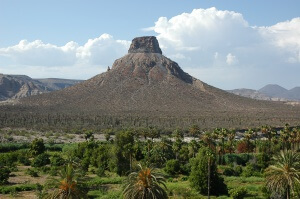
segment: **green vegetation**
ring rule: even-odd
[[[101,133],[104,140],[98,140],[99,134],[95,131],[86,130],[82,132],[74,130],[74,135],[82,136],[82,140],[77,143],[57,143],[57,139],[50,142],[40,139],[34,139],[29,143],[0,143],[0,198],[4,194],[16,195],[26,198],[23,194],[27,191],[41,198],[45,197],[76,198],[138,198],[144,194],[149,199],[151,194],[158,194],[158,198],[208,198],[251,198],[256,198],[260,199],[281,196],[285,198],[298,198],[300,193],[300,165],[299,161],[300,137],[300,129],[286,126],[280,130],[265,126],[260,129],[248,129],[242,133],[222,128],[203,132],[195,125],[187,130],[177,128],[173,131],[163,131],[156,127],[147,128],[114,130],[110,129],[104,130],[104,134],[110,134],[108,139]],[[55,136],[56,132],[48,132],[48,136]],[[190,141],[186,141],[188,135]]]

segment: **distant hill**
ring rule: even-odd
[[[237,95],[246,97],[254,99],[262,100],[281,101],[300,101],[300,87],[296,87],[292,89],[289,90],[275,84],[269,84],[258,90],[246,89],[243,88],[241,89],[228,90],[228,92],[233,93]]]
[[[62,89],[70,86],[80,82],[80,80],[76,80],[54,79],[33,79],[27,76],[23,75],[10,75],[0,74],[0,101],[11,100],[18,99],[34,95],[36,95],[53,91]]]
[[[268,96],[256,90],[251,89],[247,89],[243,88],[241,89],[227,90],[230,92],[237,95],[249,98],[261,100],[271,100],[271,97]]]
[[[63,89],[78,83],[82,82],[84,80],[75,80],[67,79],[51,78],[48,78],[44,79],[35,79],[40,82],[44,85],[53,90],[58,90]]]
[[[281,102],[259,101],[235,95],[209,85],[184,72],[177,63],[164,56],[155,37],[140,37],[134,39],[127,54],[114,62],[111,69],[90,79],[70,87],[54,92],[23,98],[13,105],[0,106],[0,126],[14,125],[19,124],[31,126],[41,124],[58,128],[58,126],[69,128],[73,126],[103,128],[134,126],[140,127],[145,126],[156,126],[164,128],[188,127],[193,124],[198,124],[203,129],[222,127],[230,128],[239,127],[255,127],[267,124],[272,125],[282,125],[286,123],[294,124],[299,121],[300,108],[285,104]]]

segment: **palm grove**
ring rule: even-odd
[[[86,140],[85,142],[68,144],[47,143],[42,139],[35,139],[30,143],[13,144],[4,139],[0,146],[0,194],[18,194],[18,192],[34,190],[38,198],[169,198],[200,198],[204,196],[225,198],[229,196],[233,198],[255,197],[260,198],[300,198],[300,157],[298,153],[300,145],[300,127],[290,127],[287,123],[284,128],[276,129],[266,125],[256,129],[248,129],[241,133],[231,129],[219,128],[209,131],[201,131],[198,125],[194,125],[186,130],[163,131],[154,127],[134,129],[123,129],[119,130],[107,129],[100,132],[105,135],[105,141],[96,141],[94,137],[95,132],[85,130],[77,132],[82,134]],[[10,181],[18,170],[25,168],[24,174],[36,179],[40,176],[48,176],[44,183],[12,185]],[[263,179],[259,190],[261,194],[257,195],[245,186],[232,186],[230,180],[238,180],[242,182],[253,177]],[[9,133],[2,129],[2,134]]]

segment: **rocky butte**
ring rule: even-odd
[[[280,102],[270,102],[255,100],[237,96],[209,85],[191,76],[183,71],[177,63],[164,56],[155,37],[151,36],[134,38],[127,54],[114,62],[110,70],[78,84],[59,91],[21,99],[19,104],[12,107],[2,106],[3,112],[21,111],[25,114],[31,113],[40,117],[44,114],[53,115],[53,117],[65,118],[65,123],[69,124],[69,120],[74,123],[79,116],[81,122],[88,122],[84,125],[109,126],[144,126],[149,125],[165,127],[188,126],[198,123],[202,128],[225,127],[254,127],[267,124],[274,125],[282,125],[286,122],[293,124],[298,123],[300,109]]]

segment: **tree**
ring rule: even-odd
[[[193,138],[194,138],[198,135],[200,135],[200,129],[198,125],[192,125],[190,129],[189,130],[190,133]]]
[[[32,142],[30,146],[30,151],[33,156],[35,156],[41,154],[45,152],[45,147],[44,142],[42,138],[35,138]]]
[[[40,167],[44,166],[48,164],[50,164],[50,160],[49,157],[50,157],[47,153],[43,153],[35,157],[33,161],[32,162],[32,166],[35,167]]]
[[[229,130],[228,135],[228,150],[230,154],[234,152],[234,140],[236,135],[236,131],[234,130]]]
[[[84,136],[86,141],[89,140],[93,141],[94,139],[94,135],[92,134],[95,134],[91,131],[86,131]]]
[[[219,175],[217,171],[216,158],[215,154],[211,149],[207,147],[202,147],[204,148],[200,148],[199,152],[197,153],[196,158],[191,159],[191,171],[189,181],[190,179],[191,186],[195,188],[197,190],[202,194],[204,195],[208,194],[208,187],[210,190],[210,194],[215,195],[227,194],[227,187],[225,183],[224,184],[224,179]],[[208,186],[208,181],[210,181],[210,186]],[[210,173],[209,177],[208,173]],[[210,154],[209,156],[207,155]]]
[[[290,150],[285,150],[287,151],[281,151],[278,155],[273,158],[275,164],[268,167],[265,172],[266,178],[266,186],[269,191],[275,192],[281,194],[286,194],[286,199],[290,199],[290,194],[294,191],[295,185],[299,183],[300,181],[300,156],[299,154],[295,152]]]
[[[153,168],[143,167],[139,164],[138,163],[139,168],[139,172],[134,172],[130,174],[129,175],[125,183],[125,187],[123,193],[123,195],[124,199],[138,199],[142,198],[149,199],[167,199],[168,197],[166,192],[164,188],[166,188],[165,181],[164,177],[154,169]]]
[[[76,199],[87,198],[87,195],[85,190],[83,186],[82,176],[80,171],[75,168],[73,164],[69,162],[70,163],[67,163],[65,167],[63,167],[59,174],[60,175],[60,179],[54,179],[50,184],[49,188],[55,187],[54,191],[48,195],[48,198],[55,199]]]
[[[172,160],[168,160],[166,163],[165,171],[169,174],[172,175],[178,174],[180,171],[180,163],[179,161],[175,159],[170,159]]]

